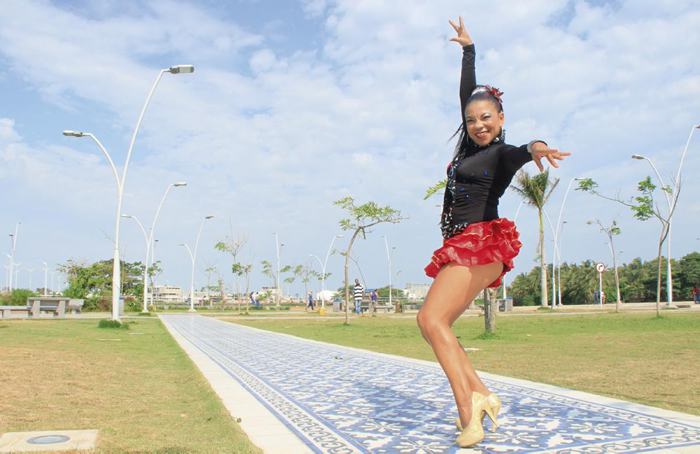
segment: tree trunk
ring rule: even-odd
[[[660,311],[661,289],[661,284],[662,280],[661,276],[662,270],[662,252],[663,240],[659,240],[657,259],[658,264],[657,275],[657,290],[656,307],[656,311],[657,317],[660,317]]]
[[[544,235],[544,231],[543,214],[542,209],[538,209],[539,229],[539,244],[538,244],[540,264],[541,274],[541,307],[548,307],[547,280],[547,271],[545,263]]]
[[[349,289],[348,273],[349,263],[349,259],[352,247],[355,240],[361,229],[356,229],[350,241],[347,249],[345,255],[344,273],[345,293],[345,325],[349,324],[349,300],[350,302]]]
[[[485,332],[488,334],[495,334],[495,319],[494,308],[492,304],[488,288],[485,288],[483,291],[484,308],[485,318]]]
[[[612,254],[614,271],[616,288],[616,294],[617,298],[616,303],[616,313],[620,311],[621,303],[621,298],[618,269],[616,263],[616,256],[614,247],[613,236],[611,232],[609,235],[610,243]]]
[[[226,299],[226,295],[224,287],[224,283],[223,279],[219,278],[218,281],[219,289],[221,297],[221,301],[222,309],[225,308]]]

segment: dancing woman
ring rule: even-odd
[[[543,171],[542,159],[546,158],[552,167],[558,167],[556,162],[571,154],[550,148],[543,141],[534,141],[519,147],[506,144],[503,127],[505,120],[500,91],[487,85],[476,86],[474,44],[460,17],[458,25],[450,20],[450,24],[458,35],[450,40],[459,43],[463,49],[460,95],[462,123],[458,131],[459,137],[454,156],[448,168],[441,223],[443,246],[434,252],[431,262],[425,269],[426,275],[435,278],[417,318],[422,335],[432,348],[450,383],[459,415],[456,426],[462,431],[455,441],[461,447],[471,447],[485,438],[482,423],[483,414],[488,414],[497,428],[496,418],[501,406],[499,397],[488,390],[477,374],[464,350],[451,329],[452,325],[482,290],[501,286],[502,275],[513,268],[513,260],[522,246],[514,222],[498,216],[498,202],[510,183],[515,173],[527,162],[534,160],[539,169]]]

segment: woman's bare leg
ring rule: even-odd
[[[455,320],[463,313],[474,298],[500,275],[502,268],[501,262],[468,267],[451,264],[444,266],[438,274],[432,285],[417,317],[418,324],[424,337],[431,346],[451,385],[462,424],[465,428],[471,417],[471,395],[473,391],[488,393],[451,328]]]

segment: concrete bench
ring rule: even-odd
[[[27,306],[0,306],[0,310],[2,313],[2,317],[3,319],[7,318],[11,318],[13,313],[21,312],[26,316],[28,315],[30,310]]]
[[[393,312],[395,308],[393,304],[392,305],[386,304],[375,304],[375,311],[377,311],[381,310],[387,313],[389,312]],[[362,303],[361,308],[362,312],[368,312],[370,308],[370,304],[366,303]]]
[[[30,312],[32,317],[40,317],[43,312],[50,312],[52,316],[54,315],[60,318],[65,317],[67,310],[74,314],[80,312],[84,303],[83,299],[73,299],[66,297],[52,297],[44,296],[42,297],[29,297],[27,300],[27,308]]]

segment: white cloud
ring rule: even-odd
[[[15,123],[14,119],[8,118],[0,118],[0,145],[16,142],[21,140],[21,137],[14,127]]]

